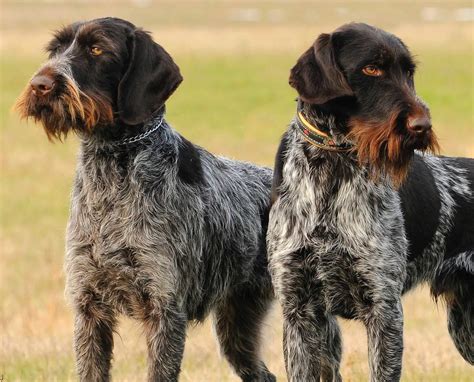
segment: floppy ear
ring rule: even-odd
[[[322,104],[327,102],[332,99],[343,96],[351,96],[353,93],[346,80],[343,73],[339,69],[334,56],[334,49],[332,41],[332,36],[329,34],[321,34],[310,49],[309,49],[300,57],[295,66],[291,69],[289,82],[291,86],[297,90],[301,99],[305,102],[313,104]]]
[[[178,67],[167,52],[158,44],[153,41],[149,34],[141,30],[134,30],[130,36],[128,42],[129,58],[129,64],[127,69],[118,86],[117,103],[120,119],[128,124],[133,125],[146,121],[157,110],[161,107],[183,80]]]

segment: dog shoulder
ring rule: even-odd
[[[432,240],[439,224],[441,204],[441,198],[432,172],[421,156],[415,155],[409,169],[408,175],[405,182],[400,189],[399,192],[407,237],[409,241],[409,257],[415,257],[422,253]]]
[[[200,153],[198,148],[184,137],[180,136],[180,141],[178,147],[178,158],[177,162],[178,170],[178,176],[181,181],[189,185],[198,185],[204,183],[204,176]]]

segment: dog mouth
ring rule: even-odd
[[[383,121],[358,118],[349,119],[349,129],[348,138],[354,142],[354,150],[360,163],[368,168],[372,178],[378,179],[387,174],[391,179],[393,185],[397,187],[401,185],[407,176],[409,165],[416,150],[435,153],[439,152],[439,147],[436,136],[432,130],[430,120],[416,121],[410,126],[411,117],[408,111],[400,111],[396,110]]]
[[[419,118],[411,118],[408,112],[401,112],[396,121],[396,127],[393,132],[393,133],[401,136],[401,150],[412,151],[418,150],[419,151],[438,152],[439,149],[436,135],[431,128],[431,121],[429,117]],[[418,123],[418,125],[413,125],[413,123]],[[412,122],[413,120],[419,122]]]
[[[432,131],[428,131],[416,135],[411,141],[410,143],[414,150],[433,152],[438,152],[437,144],[437,140],[435,135]]]
[[[14,108],[19,112],[21,119],[32,119],[36,122],[41,123],[47,135],[48,139],[52,140],[56,139],[63,140],[71,130],[77,133],[89,133],[97,126],[109,124],[113,122],[113,114],[111,102],[104,97],[90,92],[83,92],[71,79],[57,75],[53,77],[54,88],[45,95],[33,87],[32,83],[27,85],[17,100]],[[37,74],[32,81],[38,76]]]

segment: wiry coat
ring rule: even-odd
[[[260,328],[273,296],[267,265],[265,235],[267,226],[272,170],[215,156],[189,142],[170,127],[163,119],[164,104],[182,80],[180,70],[168,53],[145,32],[123,19],[105,18],[75,23],[58,31],[48,45],[49,59],[34,76],[19,99],[17,106],[22,116],[41,121],[49,138],[61,138],[74,130],[81,138],[80,152],[72,196],[72,206],[67,232],[66,276],[68,294],[75,313],[74,345],[80,381],[109,381],[114,332],[118,313],[138,319],[143,324],[148,346],[148,380],[156,382],[178,381],[185,340],[187,322],[202,321],[212,310],[215,330],[222,352],[242,380],[248,382],[272,382],[276,379],[267,369],[260,356]]]
[[[399,296],[422,282],[429,282],[437,295],[446,294],[450,333],[459,351],[469,362],[473,362],[474,305],[471,301],[474,269],[472,242],[459,248],[459,237],[453,233],[474,228],[474,162],[460,159],[415,155],[406,184],[399,190],[394,189],[389,178],[378,182],[371,180],[367,169],[359,166],[355,157],[349,154],[328,152],[308,144],[293,123],[283,137],[276,166],[277,180],[275,202],[270,213],[268,237],[269,264],[275,289],[283,308],[286,328],[285,349],[292,348],[288,366],[293,381],[312,381],[307,375],[319,375],[319,369],[324,380],[340,379],[338,367],[341,355],[341,342],[335,316],[361,320],[367,325],[371,363],[385,362],[388,375],[372,375],[373,381],[390,380],[390,375],[399,374],[402,367],[390,357],[390,352],[402,349],[403,316]],[[383,349],[388,358],[382,360],[376,352],[390,345],[395,349]],[[465,215],[464,221],[456,221],[456,213]],[[419,248],[421,233],[428,238]]]
[[[111,312],[105,321],[113,328],[115,312],[143,320],[147,329],[151,326],[169,325],[170,332],[156,335],[148,341],[159,341],[158,364],[150,367],[167,368],[161,372],[170,379],[176,378],[183,348],[186,320],[203,320],[212,309],[216,310],[217,332],[225,353],[234,351],[252,353],[259,339],[245,337],[258,334],[258,327],[271,299],[271,286],[266,267],[266,250],[264,242],[271,177],[271,170],[214,156],[184,139],[165,122],[155,133],[139,142],[122,147],[92,138],[82,141],[72,198],[71,214],[67,232],[67,249],[66,264],[67,288],[79,320],[95,311]],[[250,354],[249,365],[240,365],[229,356],[240,374],[250,380],[260,367],[256,354]],[[236,317],[239,309],[246,314],[239,317],[249,328],[241,327]],[[150,129],[161,120],[158,116],[148,124]],[[239,341],[248,342],[245,349],[239,349]]]
[[[265,248],[261,239],[266,228],[265,223],[271,176],[271,170],[218,157],[194,146],[175,131],[165,122],[155,133],[140,142],[123,147],[90,139],[82,141],[72,198],[71,215],[68,230],[68,251],[74,253],[89,246],[91,257],[87,260],[107,271],[107,263],[113,266],[118,258],[128,261],[124,264],[136,273],[134,280],[140,291],[149,289],[150,297],[154,296],[159,300],[174,297],[179,305],[184,307],[189,319],[202,320],[212,306],[232,291],[231,285],[255,283],[259,277],[265,275]],[[112,279],[107,281],[103,273],[101,279],[90,277],[86,274],[75,274],[80,261],[74,256],[67,256],[67,272],[76,287],[70,288],[73,296],[85,292],[76,286],[84,284],[94,288],[103,283],[106,288],[121,291],[123,288],[108,288],[116,275],[111,273]],[[157,279],[156,290],[146,283],[148,279]],[[155,275],[139,274],[140,267],[150,270]],[[144,263],[140,266],[140,259],[147,254],[153,256]],[[151,127],[160,121],[159,117],[150,122]],[[119,307],[121,299],[117,297],[113,305]],[[123,307],[125,313],[130,311]]]
[[[283,309],[285,359],[288,377],[291,382],[340,381],[341,339],[336,317],[361,320],[367,328],[370,374],[372,382],[391,382],[400,380],[402,366],[403,330],[402,293],[423,282],[430,283],[434,295],[443,297],[447,304],[449,332],[460,354],[470,363],[474,363],[474,303],[472,299],[474,282],[474,159],[450,158],[421,154],[414,149],[436,148],[427,106],[416,96],[413,80],[414,64],[406,48],[398,38],[376,28],[363,24],[348,24],[330,34],[322,34],[311,48],[303,54],[291,72],[290,83],[299,93],[298,114],[283,136],[276,156],[272,199],[267,240],[270,271],[277,296]],[[308,137],[310,129],[328,137],[326,145]],[[302,124],[300,114],[306,118],[307,125]]]

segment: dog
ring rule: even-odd
[[[153,381],[178,381],[188,322],[201,322],[212,311],[215,331],[222,352],[242,381],[274,382],[275,378],[260,358],[260,329],[274,295],[267,265],[265,236],[267,227],[272,177],[272,170],[215,156],[188,141],[174,130],[164,119],[164,104],[182,81],[180,70],[168,53],[145,32],[127,21],[115,18],[102,18],[86,22],[77,22],[58,31],[48,45],[49,59],[34,76],[19,99],[17,106],[22,116],[42,123],[50,140],[65,138],[69,132],[74,132],[80,137],[80,148],[66,238],[66,290],[75,314],[74,344],[78,374],[81,381],[109,381],[117,314],[123,314],[142,321],[148,348],[148,380]]]
[[[399,381],[402,369],[403,333],[402,294],[422,283],[430,283],[434,297],[444,297],[447,307],[449,332],[459,352],[470,365],[474,363],[474,175],[474,159],[435,156],[439,146],[433,131],[428,106],[416,95],[414,83],[415,63],[405,44],[394,35],[363,23],[350,23],[329,34],[321,34],[310,48],[300,57],[290,73],[290,85],[298,91],[297,113],[282,138],[276,157],[267,242],[269,265],[276,294],[283,310],[285,366],[291,382],[340,381],[341,339],[336,317],[361,320],[367,329],[371,381]]]

